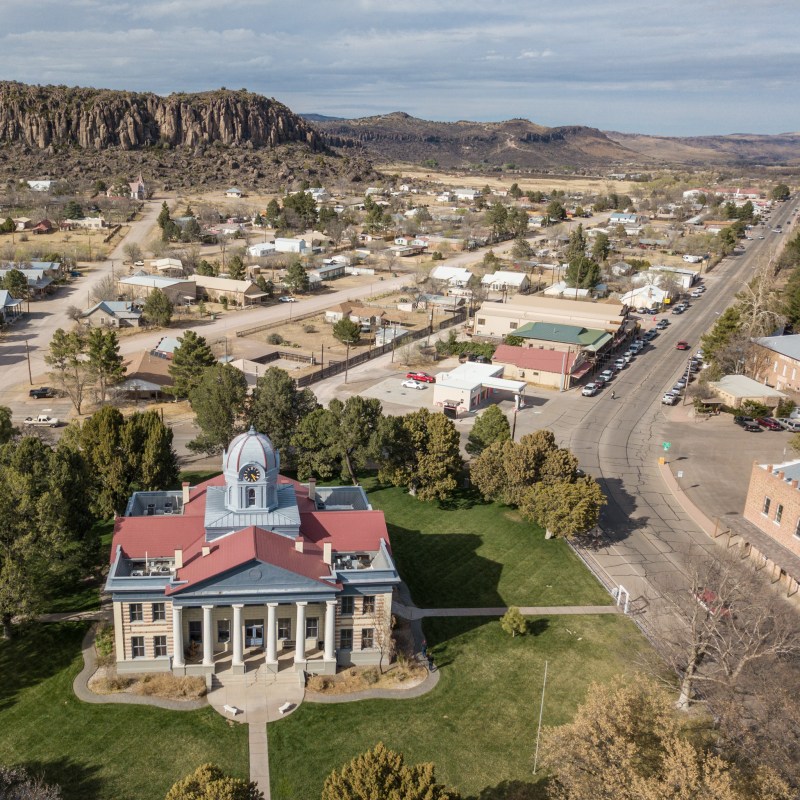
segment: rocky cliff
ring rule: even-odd
[[[197,94],[175,94],[164,97],[148,93],[137,93],[58,86],[35,86],[3,81],[0,85],[0,143],[19,144],[41,150],[74,147],[90,150],[118,149],[135,150],[152,146],[197,148],[218,143],[233,147],[270,148],[293,142],[303,143],[315,151],[325,148],[321,136],[301,118],[279,102],[251,92],[222,90]]]

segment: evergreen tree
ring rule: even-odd
[[[520,612],[519,608],[515,606],[511,606],[501,618],[500,621],[501,628],[507,633],[514,637],[518,634],[523,635],[527,633],[528,627],[527,622]]]
[[[326,778],[322,793],[322,800],[461,800],[455,791],[436,783],[433,763],[407,765],[402,755],[387,748],[380,741],[375,747],[356,757],[339,770],[335,770]]]
[[[359,324],[353,321],[348,317],[343,317],[333,325],[333,334],[336,339],[342,343],[351,346],[357,344],[360,339],[361,328]]]
[[[268,202],[266,209],[266,220],[270,226],[274,226],[279,218],[281,211],[280,206],[277,200],[273,198]]]
[[[6,406],[0,406],[0,445],[4,444],[10,441],[14,436],[18,434],[18,430],[12,426],[12,412],[10,408]]]
[[[79,440],[81,449],[90,466],[95,481],[91,495],[91,510],[99,517],[109,517],[123,511],[129,496],[129,472],[122,446],[123,430],[126,422],[120,411],[112,406],[105,406],[81,424]]]
[[[122,357],[119,352],[119,342],[115,331],[93,328],[89,333],[86,350],[90,372],[97,382],[99,390],[101,402],[105,403],[108,387],[120,382],[124,379],[125,371]]]
[[[120,442],[123,461],[127,464],[127,491],[129,495],[135,491],[154,491],[172,486],[177,482],[179,474],[177,457],[172,447],[173,437],[173,430],[165,425],[155,410],[135,413],[125,421]]]
[[[492,234],[495,240],[499,239],[507,232],[508,226],[508,210],[501,202],[495,202],[489,207],[485,213],[486,224],[491,228]]]
[[[548,483],[537,483],[530,488],[523,498],[519,506],[523,516],[534,521],[546,530],[547,539],[552,535],[568,538],[588,530],[597,525],[601,508],[608,502],[597,481],[587,475],[574,481],[564,480]]]
[[[467,453],[474,456],[480,455],[484,449],[495,442],[502,442],[510,439],[510,428],[507,417],[497,405],[491,405],[477,418],[469,435],[467,444],[465,448]]]
[[[596,236],[592,249],[592,258],[596,261],[601,262],[606,260],[610,253],[610,242],[607,234],[601,233]]]
[[[180,344],[175,350],[168,369],[173,381],[171,392],[178,397],[188,397],[190,393],[198,384],[205,370],[216,363],[216,359],[211,349],[204,338],[192,330],[188,330],[179,340]]]
[[[161,210],[157,218],[157,224],[163,231],[167,224],[167,223],[171,222],[171,217],[169,208],[167,202],[163,201],[162,205]]]
[[[147,321],[154,325],[161,327],[169,325],[173,311],[173,305],[165,293],[155,287],[149,294],[143,308],[143,315]]]
[[[246,276],[246,271],[244,263],[240,255],[235,255],[228,261],[228,273],[231,279],[236,280],[244,280]]]
[[[310,280],[305,268],[299,260],[294,260],[285,272],[284,283],[289,290],[294,293],[304,293],[308,291],[310,287]]]
[[[585,256],[578,256],[570,261],[565,273],[565,280],[568,286],[577,288],[592,289],[600,281],[601,273],[599,265],[593,260]]]
[[[189,393],[189,400],[201,431],[200,435],[188,443],[188,448],[195,452],[204,452],[210,455],[220,452],[242,429],[248,389],[246,378],[242,372],[228,364],[215,364],[204,372],[197,386]]]
[[[15,299],[28,299],[30,293],[28,281],[25,275],[18,269],[13,267],[7,271],[5,276],[2,281],[2,288],[6,289]]]
[[[277,367],[270,367],[258,379],[254,388],[249,409],[249,420],[257,431],[267,434],[281,455],[282,463],[288,466],[295,462],[291,442],[299,424],[303,419],[317,408],[317,399],[309,388],[297,389],[294,381],[286,371]]]

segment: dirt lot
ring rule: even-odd
[[[34,234],[29,231],[15,233],[13,237],[7,234],[0,237],[0,246],[5,258],[18,258],[32,260],[45,253],[60,253],[79,261],[104,261],[110,252],[127,233],[129,228],[124,226],[109,244],[102,242],[111,230],[93,231],[84,230],[58,231],[47,234]]]

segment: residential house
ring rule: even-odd
[[[644,285],[652,283],[657,286],[673,283],[679,288],[684,290],[689,289],[693,286],[699,275],[698,271],[687,268],[662,265],[655,265],[646,270],[635,273],[631,280],[634,285]]]
[[[444,266],[440,265],[433,268],[430,273],[429,277],[431,281],[440,284],[445,284],[451,287],[466,287],[473,275],[468,269],[462,267]]]
[[[198,294],[202,294],[210,300],[220,302],[224,298],[237,305],[244,306],[262,302],[269,294],[263,291],[250,280],[240,280],[195,274],[192,278],[197,287],[201,290]]]
[[[609,217],[607,227],[613,228],[618,225],[622,225],[625,227],[637,227],[645,225],[649,222],[649,218],[645,215],[635,213],[617,212],[612,212]]]
[[[225,192],[225,198],[240,199],[244,196],[242,190],[237,187],[230,187]]]
[[[159,399],[169,394],[169,389],[173,384],[173,379],[169,372],[169,364],[168,360],[149,351],[143,351],[131,357],[124,363],[126,374],[125,380],[120,384],[114,387],[117,394],[125,396],[133,400]]]
[[[142,274],[136,274],[119,278],[117,283],[120,295],[133,299],[147,298],[154,289],[158,289],[163,292],[174,305],[182,305],[188,302],[194,302],[196,298],[196,289],[195,276],[191,279],[172,278]]]
[[[747,371],[757,381],[782,391],[800,393],[800,334],[764,337],[753,340],[753,350],[748,354]]]
[[[485,275],[481,280],[481,285],[492,291],[501,292],[512,294],[519,292],[527,292],[530,287],[530,280],[528,274],[521,272],[516,272],[505,270],[499,270],[490,275]]]
[[[170,360],[173,358],[175,350],[179,348],[182,342],[177,338],[173,337],[162,337],[159,341],[154,349],[150,353],[154,356],[163,359]]]
[[[329,323],[334,324],[342,319],[346,317],[356,323],[363,326],[369,325],[372,328],[377,328],[381,326],[382,322],[387,316],[385,311],[377,307],[359,305],[348,301],[333,307],[325,311],[325,321]]]
[[[151,265],[155,270],[161,274],[172,277],[182,277],[184,274],[184,268],[181,260],[174,258],[161,258],[153,261]]]
[[[131,327],[137,327],[141,326],[142,311],[140,306],[135,305],[130,301],[103,300],[81,314],[81,320],[90,327],[108,327],[112,328]]]
[[[452,191],[458,201],[465,201],[471,203],[475,201],[482,193],[481,189],[469,188],[457,188]]]
[[[346,266],[339,262],[329,261],[314,269],[309,271],[309,275],[315,275],[319,281],[331,280],[345,275]]]
[[[176,675],[199,675],[225,684],[226,675],[264,672],[268,675],[334,674],[339,666],[378,664],[386,654],[380,644],[391,625],[392,591],[400,581],[392,556],[383,512],[373,510],[361,486],[317,487],[315,481],[304,484],[280,475],[280,456],[268,437],[251,429],[232,440],[222,456],[223,474],[192,487],[187,483],[178,491],[135,492],[122,515],[115,520],[106,588],[112,600],[117,672],[170,672]]]
[[[24,268],[18,270],[24,275],[27,280],[29,293],[32,300],[41,297],[50,292],[53,282],[53,278],[47,274],[46,270],[42,268]],[[11,268],[17,269],[15,266],[8,268],[0,269],[0,283],[4,280],[6,275]]]
[[[21,232],[33,228],[33,223],[30,218],[22,217],[17,218],[13,218],[12,221],[14,223],[16,232]]]
[[[34,225],[32,229],[33,233],[38,235],[41,234],[48,234],[57,230],[57,226],[53,222],[46,218],[44,218]]]
[[[23,312],[22,306],[23,301],[12,296],[9,291],[0,288],[0,322],[7,323],[17,319]]]
[[[265,257],[275,252],[275,244],[270,242],[263,242],[248,246],[247,253],[250,257],[257,258]]]
[[[579,379],[595,365],[589,361],[581,350],[550,350],[502,344],[496,350],[492,358],[493,364],[503,365],[503,378],[511,380],[523,380],[529,384],[551,388],[557,388],[563,391],[570,388],[572,382]]]

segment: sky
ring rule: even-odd
[[[277,99],[297,113],[317,113],[348,118],[402,111],[424,119],[494,121],[522,117],[544,126],[585,125],[605,130],[673,136],[800,131],[800,2],[796,0],[629,0],[625,3],[594,0],[292,0],[39,0],[32,4],[0,0],[0,79],[29,83],[77,85],[160,93],[245,88]]]

